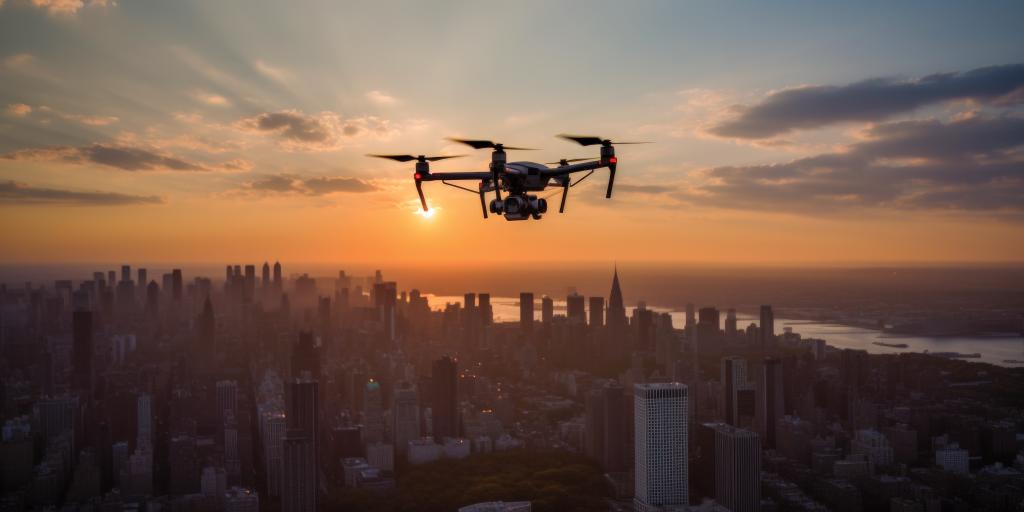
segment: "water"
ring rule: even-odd
[[[1024,360],[1024,338],[1017,336],[962,336],[946,337],[900,336],[889,335],[877,330],[830,323],[777,318],[774,324],[779,332],[788,327],[805,338],[825,339],[831,347],[841,348],[862,349],[874,354],[913,352],[942,352],[979,353],[981,358],[966,360],[983,362],[1009,367],[1024,366],[1020,364],[1006,363],[1005,360]],[[491,304],[495,322],[513,322],[519,320],[519,308],[518,297],[491,297]],[[440,296],[425,294],[433,309],[442,309],[445,303],[462,303],[463,296]],[[675,327],[680,329],[685,323],[685,312],[654,306],[647,306],[651,310],[670,313]],[[757,318],[751,315],[737,313],[738,329],[744,329],[751,323],[759,323]],[[554,299],[555,314],[564,314],[566,307],[565,300]],[[874,345],[874,342],[898,343],[907,344],[908,348],[897,348]],[[535,320],[540,321],[540,297],[536,297]]]

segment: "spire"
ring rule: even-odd
[[[609,308],[623,308],[623,300],[619,281],[617,273],[617,263],[614,268],[613,281],[609,299]]]

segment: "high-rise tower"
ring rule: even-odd
[[[673,507],[687,506],[689,495],[688,472],[688,386],[678,383],[635,384],[634,391],[635,452],[635,490],[634,507],[639,512],[651,512]]]

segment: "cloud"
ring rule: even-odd
[[[34,59],[33,55],[26,53],[21,53],[15,54],[9,56],[4,59],[4,66],[11,68],[17,68],[25,66],[31,63]]]
[[[361,193],[375,191],[379,189],[376,185],[358,178],[344,177],[314,177],[304,178],[295,174],[284,173],[280,174],[267,175],[245,184],[240,191],[245,192],[264,194],[294,194],[310,196],[323,196],[341,192],[348,193]]]
[[[108,192],[80,191],[35,187],[22,183],[12,181],[0,182],[0,204],[13,204],[17,205],[34,204],[84,206],[111,206],[157,204],[163,204],[163,199],[157,196],[142,196]]]
[[[383,106],[390,106],[397,103],[397,98],[379,90],[373,90],[366,93],[366,98],[375,104]]]
[[[223,96],[205,91],[197,90],[192,93],[193,98],[203,103],[214,106],[229,106],[230,104],[229,100]]]
[[[999,103],[1021,98],[1021,92],[1024,87],[1024,63],[980,68],[964,72],[936,74],[916,79],[900,81],[881,78],[872,79],[842,86],[804,86],[771,93],[758,104],[738,108],[736,116],[720,123],[710,129],[710,133],[723,137],[746,139],[759,139],[772,137],[796,130],[816,128],[843,122],[864,122],[879,121],[929,105],[955,100],[968,100],[981,103]]]
[[[112,0],[91,0],[87,2],[83,0],[27,0],[29,1],[18,2],[37,8],[44,10],[51,15],[73,15],[86,6],[91,7],[104,7],[115,6],[116,2]],[[4,2],[0,1],[0,7],[3,7]]]
[[[6,109],[8,114],[17,117],[24,117],[32,112],[32,107],[29,105],[21,103],[16,103],[12,104],[9,104]]]
[[[675,187],[660,185],[638,185],[622,183],[623,184],[615,184],[615,192],[622,192],[644,194],[654,195],[667,193],[676,190]]]
[[[54,161],[71,164],[96,164],[128,171],[248,171],[252,165],[244,160],[237,159],[214,164],[198,163],[166,153],[139,147],[123,145],[92,144],[78,147],[66,146],[22,150],[0,155],[0,159],[20,161]]]
[[[861,208],[917,209],[991,212],[1024,212],[1024,118],[1005,116],[991,118],[973,117],[946,123],[932,120],[895,122],[875,125],[864,132],[866,139],[837,151],[772,165],[716,167],[696,173],[697,182],[675,194],[682,202],[729,208],[811,214],[825,214]]]
[[[314,115],[308,115],[296,110],[285,110],[276,112],[268,112],[240,120],[236,125],[241,130],[254,133],[260,133],[275,136],[286,150],[323,151],[339,149],[347,139],[367,135],[376,135],[385,136],[393,132],[389,122],[372,116],[367,117],[344,119],[338,114],[333,112],[324,112]]]
[[[257,60],[253,63],[253,67],[263,75],[276,81],[282,83],[288,82],[291,78],[291,74],[282,68],[276,67],[261,60]]]
[[[119,122],[119,118],[115,116],[102,116],[75,114],[64,112],[44,105],[38,107],[39,111],[52,114],[66,120],[72,121],[91,126],[105,126]]]

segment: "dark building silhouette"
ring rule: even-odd
[[[300,429],[289,429],[282,441],[282,467],[281,508],[282,512],[315,512],[318,508],[318,472],[315,462],[317,452],[314,446],[314,442]]]
[[[760,510],[761,494],[761,448],[759,439],[756,433],[721,423],[705,423],[697,426],[696,439],[697,451],[693,465],[694,481],[705,495],[714,499],[729,510],[739,512],[755,512]]]
[[[457,362],[448,355],[432,363],[432,407],[433,435],[437,441],[442,442],[445,437],[459,437],[458,387]]]
[[[275,262],[273,269],[273,284],[275,289],[279,292],[281,291],[283,286],[282,269],[280,262]]]
[[[530,292],[520,292],[520,328],[525,333],[529,333],[533,331],[534,308],[534,295]]]
[[[308,330],[304,330],[299,333],[299,340],[293,347],[291,361],[291,369],[293,378],[297,378],[303,375],[303,372],[308,372],[313,379],[319,380],[320,372],[319,356],[317,347],[315,345],[313,332]]]
[[[604,297],[594,296],[589,298],[589,324],[593,327],[603,327],[604,323]]]
[[[215,318],[211,298],[207,295],[201,312],[198,321],[199,340],[205,346],[211,346],[215,340]]]
[[[261,286],[264,288],[268,288],[271,284],[271,278],[270,267],[268,262],[264,262],[262,267],[261,278]]]
[[[572,293],[566,297],[567,313],[567,317],[570,322],[574,322],[580,324],[586,324],[585,299],[583,296],[576,293]]]
[[[74,311],[72,319],[73,327],[73,365],[74,385],[80,391],[91,392],[92,387],[94,342],[93,337],[93,313],[89,311]]]
[[[762,351],[767,350],[774,346],[775,339],[774,316],[772,308],[770,305],[762,305],[760,308],[760,322],[759,326],[761,339],[761,347]]]
[[[762,420],[763,444],[766,449],[774,449],[776,445],[776,434],[777,422],[784,415],[783,366],[781,360],[773,358],[766,358],[763,363],[761,392],[762,396],[760,401],[763,405],[761,416]]]
[[[550,324],[553,318],[554,314],[554,307],[553,300],[550,296],[545,296],[541,298],[542,312],[542,323],[546,325]]]
[[[172,269],[172,297],[175,303],[179,303],[182,301],[183,291],[183,284],[182,271],[179,269]]]

